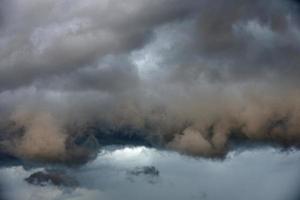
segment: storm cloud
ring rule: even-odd
[[[1,121],[0,150],[21,158],[55,160],[70,160],[88,155],[101,140],[113,141],[142,141],[153,146],[171,149],[192,155],[207,156],[224,156],[230,147],[231,141],[247,140],[279,144],[284,147],[299,146],[300,140],[300,95],[299,90],[300,60],[299,56],[300,42],[299,6],[295,1],[281,0],[218,0],[214,1],[202,0],[197,1],[163,0],[105,0],[101,1],[57,0],[1,0],[0,5],[0,112]]]

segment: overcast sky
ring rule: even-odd
[[[90,126],[106,127],[111,130],[133,129],[139,135],[155,145],[197,156],[223,156],[226,152],[233,132],[244,138],[277,142],[286,146],[299,145],[300,137],[300,97],[299,93],[300,57],[300,27],[299,6],[296,1],[282,0],[218,0],[214,1],[204,0],[125,0],[85,0],[0,0],[0,101],[1,130],[1,149],[20,158],[58,160],[73,159],[72,151],[68,150],[67,143],[71,143],[76,131],[84,134]],[[118,131],[126,136],[127,131]]]
[[[300,1],[285,0],[86,0],[0,0],[0,159],[10,157],[26,162],[39,161],[50,163],[88,163],[77,169],[65,169],[80,180],[80,187],[71,192],[57,187],[40,188],[27,184],[23,179],[38,169],[26,169],[21,166],[7,167],[8,163],[0,166],[0,200],[5,193],[11,199],[79,199],[83,196],[96,199],[118,200],[127,195],[130,200],[137,194],[145,199],[209,199],[239,200],[243,199],[284,200],[296,200],[299,196],[299,166],[300,128]],[[145,165],[154,165],[161,173],[159,177],[131,177],[126,171]],[[103,145],[115,143],[127,145],[138,142],[154,147],[127,148],[120,150],[98,150]],[[257,149],[246,149],[250,146],[261,147]],[[280,147],[283,152],[269,146]],[[138,189],[132,192],[133,187]]]

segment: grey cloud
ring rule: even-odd
[[[271,141],[288,147],[300,145],[299,126],[300,113],[299,96],[299,53],[300,43],[299,15],[294,2],[281,0],[243,1],[232,0],[202,1],[157,0],[99,1],[92,0],[82,1],[60,1],[15,0],[11,1],[1,1],[3,21],[0,31],[0,114],[4,132],[7,124],[14,124],[20,131],[0,145],[10,146],[8,152],[23,158],[37,159],[44,156],[54,160],[61,154],[58,159],[73,157],[75,144],[67,144],[86,134],[100,138],[105,133],[119,136],[124,139],[140,137],[155,146],[171,149],[198,156],[224,156],[230,147],[231,136],[236,134],[248,140]],[[39,151],[45,144],[58,148],[49,148]],[[36,149],[31,148],[31,141],[35,143]],[[42,129],[48,130],[39,134]],[[78,154],[82,154],[81,147]]]
[[[2,6],[10,12],[1,12],[5,14],[5,25],[1,30],[1,53],[0,51],[1,62],[0,75],[1,73],[0,83],[2,90],[25,86],[30,84],[37,78],[44,78],[52,75],[71,72],[85,65],[94,64],[96,60],[105,55],[123,53],[142,46],[147,40],[152,29],[157,25],[180,18],[193,10],[192,1],[183,4],[178,1],[130,1],[122,3],[115,1],[42,1],[27,0],[29,1],[12,1]]]
[[[131,90],[139,86],[139,77],[138,72],[135,66],[125,57],[119,56],[121,58],[117,58],[112,56],[108,56],[93,65],[77,69],[69,73],[66,73],[51,77],[47,80],[43,79],[37,79],[35,85],[40,89],[46,88],[61,91],[70,91],[95,90],[109,93],[126,91],[127,90]]]
[[[208,61],[213,60],[217,66],[215,71],[219,72],[217,76],[212,77],[230,81],[242,81],[246,79],[272,79],[288,80],[292,79],[297,82],[297,78],[299,75],[299,59],[298,54],[300,45],[299,34],[299,14],[293,8],[294,5],[287,1],[244,1],[240,2],[234,1],[219,1],[214,3],[204,2],[205,9],[202,9],[196,21],[196,28],[192,35],[194,43],[190,46],[192,55],[196,53]],[[182,70],[189,70],[189,67],[183,66]],[[205,70],[210,71],[210,63]],[[227,72],[222,75],[222,71]]]
[[[181,80],[185,82],[192,80],[204,79],[222,84],[226,82],[242,82],[249,81],[268,82],[286,84],[290,87],[296,86],[299,74],[299,59],[298,54],[300,45],[299,34],[299,13],[291,1],[270,1],[266,0],[260,1],[223,1],[221,0],[213,3],[209,1],[201,1],[201,5],[193,16],[182,22],[178,23],[170,23],[163,28],[159,28],[156,34],[156,46],[162,46],[160,42],[169,43],[163,48],[156,47],[153,49],[161,52],[154,56],[162,57],[158,64],[168,70],[172,79],[176,81]]]

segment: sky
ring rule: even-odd
[[[69,188],[51,185],[42,187],[28,184],[23,180],[34,172],[43,171],[51,166],[29,169],[25,169],[20,166],[2,169],[0,169],[0,174],[3,178],[5,195],[10,200],[91,200],[103,199],[108,200],[135,199],[162,199],[213,200],[217,199],[230,200],[250,200],[254,199],[263,200],[299,200],[299,163],[300,151],[282,152],[272,148],[264,148],[230,153],[224,161],[189,157],[169,151],[160,151],[152,148],[140,147],[116,147],[118,148],[103,149],[95,160],[79,168],[63,169],[70,175],[79,181],[79,186],[75,188]],[[142,167],[145,166],[154,166],[159,172],[158,176],[144,174],[134,175],[129,172],[137,167]]]
[[[223,159],[237,147],[243,149],[254,144],[260,146],[275,146],[282,149],[299,148],[300,144],[300,66],[300,1],[289,0],[125,0],[0,0],[0,157],[27,161],[70,164],[86,163],[96,158],[100,147],[113,144],[129,145],[138,143],[158,149],[177,152],[189,156]]]

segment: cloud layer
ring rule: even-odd
[[[298,55],[300,48],[299,6],[295,1],[281,0],[253,0],[240,1],[232,0],[202,1],[158,0],[129,0],[120,2],[116,0],[59,1],[53,0],[40,1],[34,0],[2,0],[0,4],[0,109],[1,124],[0,143],[1,150],[22,158],[59,160],[74,159],[78,150],[79,157],[90,153],[91,145],[86,143],[86,138],[96,137],[101,139],[105,135],[111,135],[128,140],[132,138],[141,138],[155,146],[173,149],[193,155],[210,156],[223,156],[228,149],[231,139],[235,137],[260,141],[276,142],[284,146],[299,146],[300,138],[300,96],[299,91],[300,59]]]

